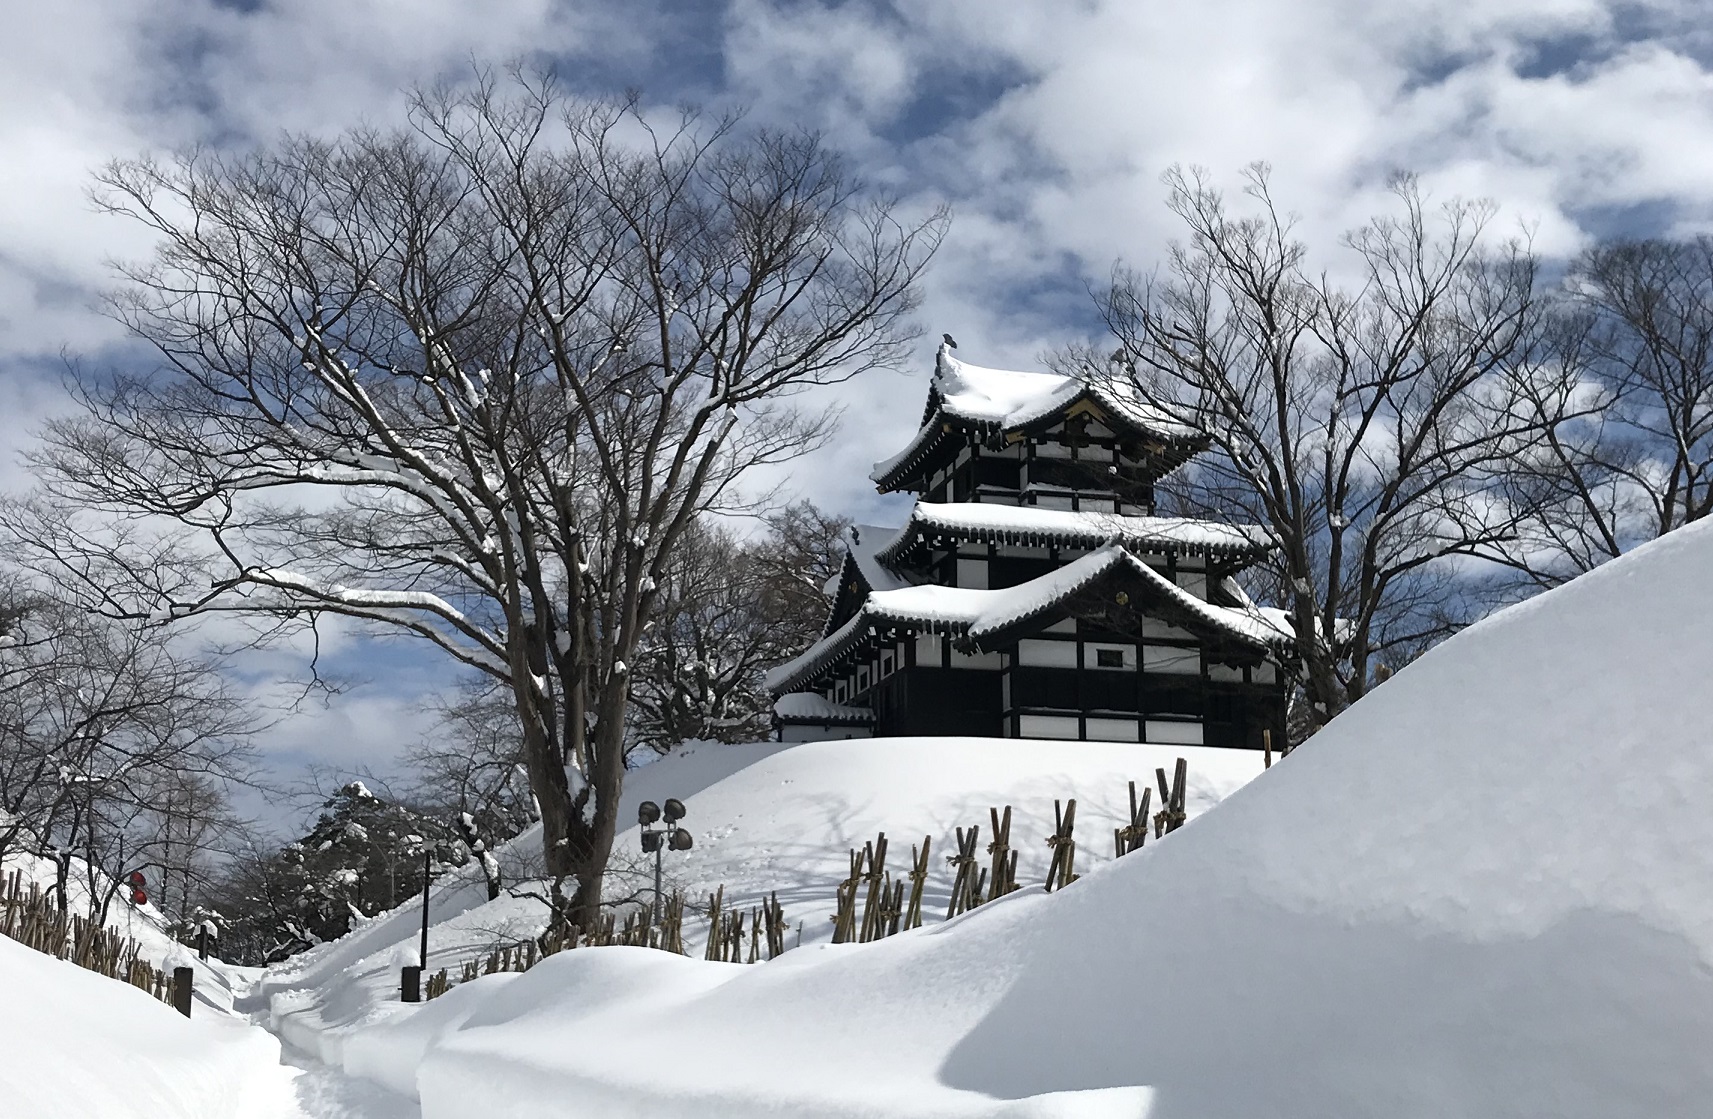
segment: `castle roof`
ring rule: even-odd
[[[958,360],[947,345],[940,346],[921,426],[913,440],[899,453],[874,465],[870,478],[884,491],[899,487],[953,429],[995,435],[1044,424],[1074,412],[1080,403],[1093,407],[1112,428],[1156,445],[1156,452],[1170,467],[1188,458],[1205,445],[1205,437],[1199,430],[1176,420],[1142,400],[1131,387],[1122,383],[1095,383],[1064,374],[983,368]]]
[[[1258,557],[1273,546],[1263,528],[1181,518],[1122,515],[1108,512],[1060,510],[992,503],[917,503],[903,529],[892,530],[884,545],[870,554],[870,563],[895,566],[922,542],[945,538],[1038,547],[1061,546],[1091,548],[1115,541],[1133,550],[1177,553],[1239,559]]]
[[[1021,631],[1048,625],[1070,614],[1070,599],[1111,581],[1135,588],[1163,615],[1189,627],[1261,652],[1285,650],[1292,638],[1256,609],[1218,606],[1199,599],[1135,557],[1121,545],[1113,542],[1052,572],[1013,587],[995,590],[923,585],[871,592],[851,617],[796,658],[773,669],[766,675],[765,686],[776,694],[802,686],[828,666],[875,634],[898,628],[949,635],[960,647],[979,652],[1004,645]]]

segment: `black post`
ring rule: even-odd
[[[664,841],[655,850],[654,888],[652,918],[652,924],[656,927],[660,926],[662,917],[662,864]]]
[[[198,937],[198,948],[199,960],[206,962],[208,958],[208,932],[206,922],[199,926]]]
[[[421,1001],[421,988],[420,979],[423,969],[419,966],[403,966],[401,980],[401,1002],[414,1003]]]
[[[194,969],[190,967],[175,967],[173,974],[173,1007],[188,1019],[191,1015],[191,1004],[193,987]]]
[[[432,860],[432,852],[425,852],[423,878],[423,898],[421,932],[419,959],[419,969],[426,969],[428,950],[430,869]]]

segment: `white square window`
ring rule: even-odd
[[[1079,739],[1081,734],[1078,717],[1070,716],[1021,715],[1019,719],[1019,736],[1025,738],[1056,739]]]
[[[1023,639],[1018,642],[1017,655],[1019,665],[1071,668],[1077,668],[1077,646],[1076,642],[1036,639]]]
[[[1169,646],[1148,645],[1143,648],[1143,668],[1145,672],[1169,674],[1199,675],[1201,670],[1200,650],[1196,648],[1185,648]]]
[[[1138,742],[1140,737],[1140,723],[1134,719],[1091,718],[1084,719],[1086,730],[1086,739],[1094,741]]]
[[[1188,631],[1164,622],[1156,618],[1145,616],[1142,620],[1142,632],[1145,638],[1156,639],[1187,640],[1193,639],[1193,635]]]
[[[1180,745],[1203,745],[1203,730],[1201,722],[1158,720],[1150,719],[1145,722],[1145,741],[1149,743]]]

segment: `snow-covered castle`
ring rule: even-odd
[[[853,527],[823,636],[804,653],[769,673],[778,733],[785,741],[877,735],[970,735],[1260,747],[1267,728],[1275,745],[1285,742],[1282,661],[1290,656],[1291,640],[1277,613],[1254,607],[1234,578],[1270,547],[1257,527],[1154,516],[1154,483],[1205,447],[1205,437],[1117,389],[1055,374],[984,369],[964,363],[941,346],[920,430],[902,452],[876,465],[871,477],[881,492],[913,492],[919,499],[903,528]]]

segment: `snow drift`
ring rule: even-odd
[[[721,885],[730,904],[747,908],[776,891],[792,930],[785,959],[830,939],[837,883],[848,874],[847,850],[888,832],[893,873],[905,871],[912,845],[931,833],[935,852],[925,897],[928,924],[943,921],[955,872],[946,862],[957,826],[979,825],[988,841],[988,807],[1014,806],[1011,841],[1019,853],[1018,880],[1036,885],[1046,877],[1055,798],[1079,797],[1077,870],[1084,872],[1112,855],[1111,829],[1128,821],[1126,782],[1151,783],[1155,769],[1188,759],[1186,811],[1193,817],[1254,777],[1263,768],[1260,754],[1200,747],[963,738],[707,745],[678,752],[629,775],[619,818],[634,821],[641,800],[685,799],[695,848],[665,857],[669,885],[684,888],[693,908]],[[291,1044],[343,1070],[409,1093],[423,1052],[456,1030],[508,976],[487,977],[420,1008],[398,1002],[398,966],[415,958],[421,909],[414,900],[339,939],[268,970],[247,1006],[268,1012],[269,1024]],[[524,896],[488,902],[480,878],[470,871],[436,885],[430,900],[430,969],[458,973],[461,962],[543,929],[546,907]],[[634,869],[616,876],[611,893],[621,897],[651,884],[652,860],[642,858],[634,826],[616,839],[617,861]],[[540,841],[534,830],[518,838],[501,862],[529,858]],[[698,917],[686,922],[691,954],[700,956],[706,922]]]
[[[698,1115],[1222,1117],[1701,1116],[1713,1093],[1713,817],[1704,804],[1713,781],[1705,692],[1713,645],[1713,523],[1690,527],[1459,635],[1386,683],[1291,758],[1177,834],[1050,897],[1029,889],[948,924],[866,946],[805,949],[758,968],[706,965],[644,950],[602,949],[557,956],[504,988],[428,1052],[418,1074],[425,1117],[558,1114],[567,1105],[612,1118],[692,1110]]]
[[[270,1117],[291,1114],[293,1070],[280,1066],[278,1045],[274,1038],[235,1019],[202,1009],[190,1021],[144,992],[0,937],[0,989],[7,1010],[0,1017],[0,1113],[10,1119],[62,1119],[81,1116],[108,1119],[229,1119],[234,1116]]]

